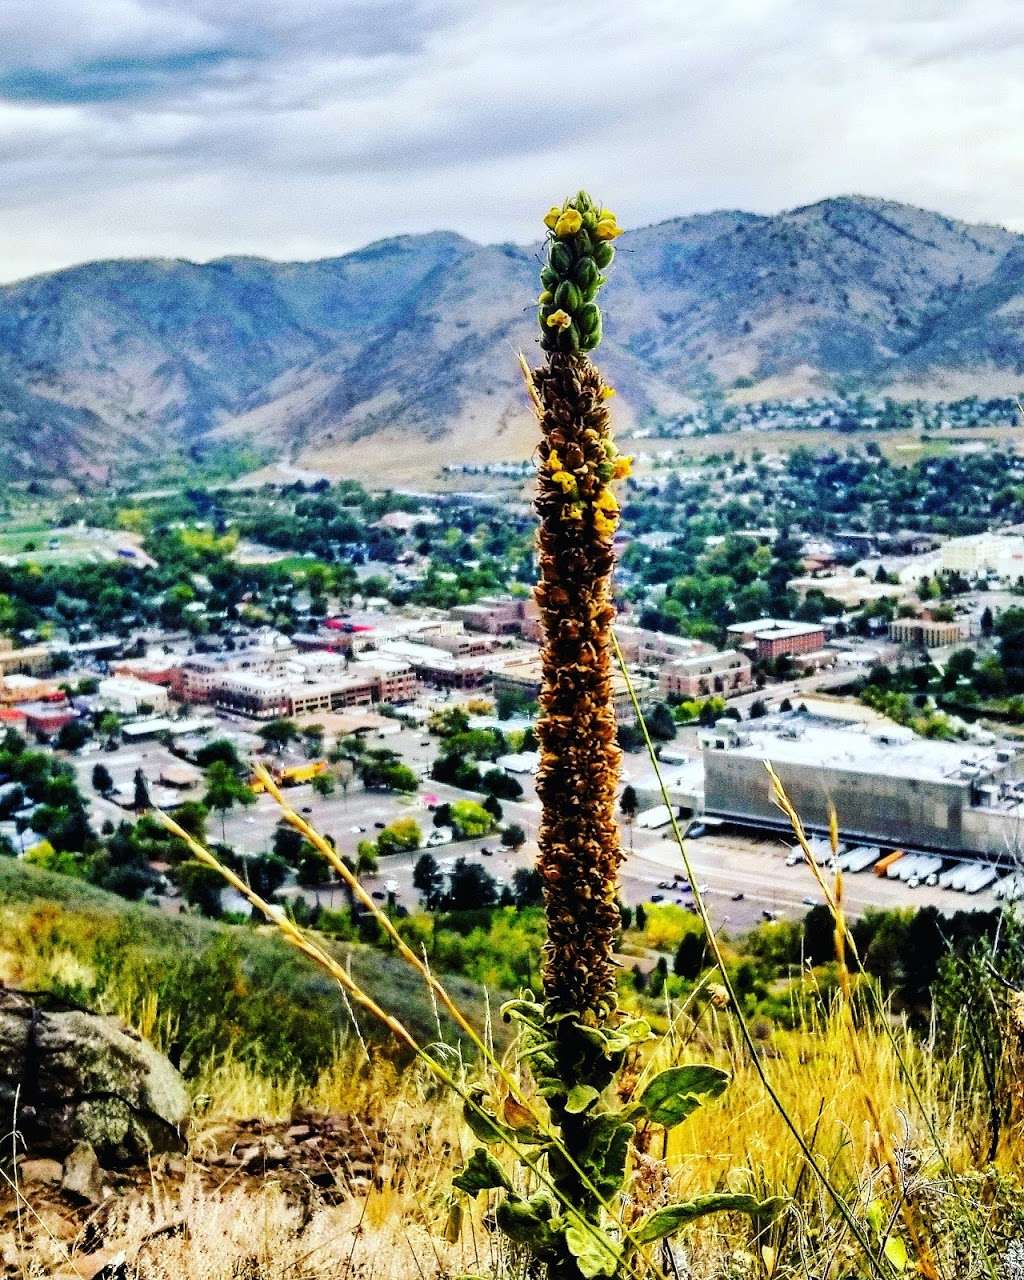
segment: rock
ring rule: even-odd
[[[103,1183],[102,1174],[96,1154],[92,1146],[85,1142],[79,1142],[72,1151],[64,1164],[62,1184],[64,1189],[91,1203],[100,1203],[103,1198]]]
[[[18,1265],[19,1256],[18,1243],[15,1234],[9,1230],[0,1234],[0,1266],[14,1270]]]
[[[183,1080],[168,1059],[116,1018],[92,1014],[52,997],[0,990],[0,1124],[10,1123],[17,1105],[17,1122],[30,1151],[65,1156],[79,1143],[89,1143],[102,1163],[131,1164],[147,1158],[153,1152],[183,1149],[182,1129],[190,1108]]]
[[[28,1185],[60,1185],[63,1175],[62,1164],[56,1160],[45,1158],[22,1160],[18,1166],[18,1179],[21,1184]]]

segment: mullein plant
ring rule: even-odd
[[[726,1073],[702,1064],[671,1066],[655,1074],[641,1065],[651,1026],[617,1008],[615,947],[619,931],[618,874],[622,853],[615,817],[620,758],[611,693],[614,541],[620,515],[613,484],[629,475],[631,462],[613,444],[608,403],[614,392],[588,357],[603,336],[598,298],[621,231],[615,215],[581,192],[546,214],[547,240],[537,311],[545,363],[535,370],[520,358],[541,431],[537,484],[539,582],[535,592],[544,634],[537,790],[542,803],[537,867],[544,884],[547,931],[543,972],[543,1000],[522,998],[503,1006],[504,1017],[520,1024],[518,1063],[528,1069],[548,1115],[540,1127],[508,1106],[489,1129],[467,1110],[466,1119],[484,1142],[497,1143],[507,1128],[531,1143],[555,1191],[513,1183],[484,1147],[477,1150],[454,1184],[467,1192],[498,1191],[494,1223],[544,1267],[549,1280],[663,1274],[650,1249],[702,1214],[731,1209],[766,1219],[780,1206],[744,1195],[716,1194],[677,1204],[656,1203],[645,1213],[629,1190],[631,1165],[640,1159],[653,1127],[671,1128],[727,1085]]]

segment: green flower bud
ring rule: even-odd
[[[606,241],[600,241],[594,246],[593,256],[599,268],[604,269],[610,265],[615,255],[615,251],[612,245]]]
[[[575,258],[579,260],[592,254],[594,243],[585,228],[582,226],[573,238],[572,244]]]
[[[540,279],[543,287],[548,290],[552,290],[556,289],[560,278],[557,272],[553,270],[550,266],[545,265],[540,272]]]
[[[581,350],[581,342],[579,330],[575,324],[572,324],[559,332],[558,349],[564,353],[575,354]]]
[[[577,311],[582,304],[582,298],[579,288],[569,280],[564,280],[558,287],[554,298],[556,306],[560,307],[571,313]]]
[[[580,310],[576,318],[582,334],[588,334],[599,328],[601,323],[601,315],[600,308],[594,303],[587,303]]]
[[[597,279],[598,273],[597,265],[592,257],[587,256],[579,260],[573,268],[573,278],[584,293]]]
[[[549,254],[549,265],[559,278],[566,276],[572,268],[573,256],[567,244],[560,242],[553,242]]]

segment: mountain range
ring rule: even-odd
[[[214,440],[245,440],[338,470],[390,476],[455,460],[526,456],[533,436],[514,353],[536,353],[533,306],[541,245],[480,245],[454,233],[389,238],[340,257],[292,264],[235,256],[203,263],[158,259],[97,261],[0,287],[0,473],[14,479],[79,474],[102,478],[113,458],[148,457]],[[910,395],[1009,394],[1024,377],[1024,237],[999,227],[972,225],[910,206],[866,197],[839,197],[771,216],[728,210],[674,219],[623,234],[603,298],[606,337],[599,358],[618,390],[617,413],[627,424],[679,412],[709,393],[759,399],[852,387]]]

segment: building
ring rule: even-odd
[[[763,661],[771,661],[784,656],[791,657],[814,653],[823,649],[826,639],[826,629],[819,624],[768,618],[730,625],[726,630],[738,646],[752,652],[756,659]]]
[[[217,707],[260,719],[308,716],[351,708],[404,701],[415,694],[416,677],[409,665],[383,658],[377,663],[362,661],[353,662],[334,675],[321,679],[303,680],[293,676],[263,675],[237,672],[224,674],[213,695]]]
[[[526,598],[504,597],[483,597],[472,604],[456,606],[449,610],[450,617],[461,622],[468,630],[485,632],[491,635],[517,635],[521,633],[525,610]]]
[[[52,668],[54,650],[48,645],[39,645],[13,649],[7,639],[6,647],[0,648],[0,675],[11,673],[19,673],[31,675],[40,675],[49,673]]]
[[[55,736],[64,726],[77,718],[74,709],[66,702],[38,702],[21,704],[19,708],[25,720],[26,732],[49,738]]]
[[[625,662],[644,667],[658,667],[667,662],[695,657],[702,654],[713,652],[711,646],[699,640],[625,624],[615,626],[615,634]]]
[[[989,532],[950,539],[939,550],[942,569],[947,572],[956,572],[967,578],[995,577],[1007,582],[1014,582],[1024,577],[1024,536],[1017,534]]]
[[[113,675],[122,675],[138,680],[167,687],[173,686],[178,673],[178,662],[169,656],[162,657],[155,656],[115,660],[109,665]]]
[[[901,599],[908,593],[905,584],[879,583],[867,576],[847,573],[809,574],[791,579],[787,583],[787,588],[804,600],[810,592],[819,592],[829,599],[837,601],[847,610],[857,609],[870,602],[885,598]]]
[[[386,658],[399,659],[408,665],[420,681],[443,688],[466,689],[478,688],[485,683],[488,677],[488,664],[484,656],[455,656],[442,648],[413,641],[399,640],[381,645],[380,652]]]
[[[674,660],[661,667],[658,684],[658,692],[661,697],[675,696],[689,698],[717,695],[728,697],[748,690],[753,687],[751,660],[747,656],[734,649]]]
[[[124,675],[119,675],[100,680],[97,691],[100,702],[122,715],[133,716],[140,714],[164,713],[169,709],[170,701],[168,689],[162,685]]]
[[[889,637],[896,642],[917,647],[932,648],[945,647],[963,643],[968,638],[968,624],[962,621],[936,621],[929,618],[904,618],[894,620],[888,625]]]
[[[257,676],[284,676],[287,672],[288,663],[297,656],[294,649],[252,648],[222,654],[198,655],[186,659],[176,671],[172,687],[175,696],[186,702],[209,702],[224,679],[229,675],[243,674]]]
[[[514,659],[495,669],[493,675],[493,691],[496,698],[500,698],[503,694],[518,697],[525,701],[535,701],[539,698],[543,677],[540,654],[536,654]],[[636,718],[630,693],[624,677],[618,671],[611,676],[612,705],[617,719],[623,722],[633,723]]]
[[[829,716],[792,713],[740,724],[725,719],[701,735],[704,769],[704,808],[707,815],[767,827],[784,828],[788,825],[772,801],[765,761],[772,763],[803,822],[812,830],[827,831],[833,804],[843,838],[894,847],[1008,856],[1024,846],[1024,755],[1014,748],[925,739],[882,719],[872,723],[844,722]]]
[[[0,705],[13,705],[19,703],[44,699],[55,693],[58,687],[55,681],[47,680],[17,672],[13,672],[0,678]]]

